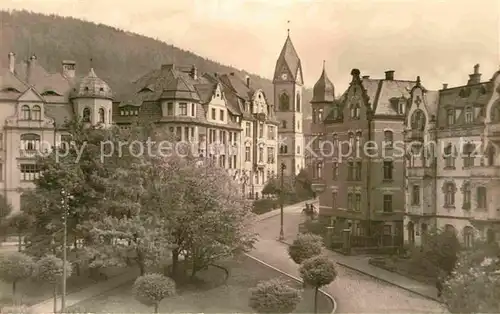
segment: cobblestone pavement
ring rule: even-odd
[[[334,282],[324,289],[336,299],[338,306],[337,313],[444,313],[448,312],[440,304],[389,284],[338,265],[338,277]],[[288,256],[286,245],[276,241],[279,234],[280,215],[257,222],[253,228],[260,234],[260,239],[255,248],[250,254],[255,257],[292,275],[299,277],[298,267]],[[299,224],[303,219],[299,206],[285,208],[284,223],[285,236],[289,237],[297,233]]]

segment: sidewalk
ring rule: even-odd
[[[122,285],[135,279],[138,275],[138,270],[136,271],[130,271],[123,274],[98,283],[89,287],[83,289],[77,292],[66,295],[66,308],[67,308],[87,299],[100,295]],[[34,305],[30,307],[31,313],[44,314],[53,313],[53,299],[51,298],[40,303]],[[60,295],[57,299],[57,307],[59,311],[61,304]]]
[[[284,207],[284,213],[302,212],[302,210],[305,206],[306,203],[313,203],[317,208],[317,201],[309,200],[305,201],[303,201],[298,203],[286,205]],[[278,215],[280,214],[280,208],[278,208],[263,214],[259,215],[257,215],[254,221],[254,222],[258,222]]]

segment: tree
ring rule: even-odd
[[[309,233],[305,234],[299,234],[292,244],[288,247],[288,251],[289,255],[295,263],[300,264],[305,260],[310,258],[321,254],[323,249],[323,240],[320,236]]]
[[[8,223],[8,217],[12,212],[12,207],[11,205],[3,195],[0,195],[0,230],[5,231],[9,229],[7,227]],[[1,232],[0,237],[6,235]]]
[[[57,287],[58,283],[62,280],[63,276],[63,267],[66,267],[66,275],[67,277],[71,276],[72,270],[70,263],[66,262],[66,264],[63,263],[63,260],[53,255],[47,255],[36,262],[35,267],[35,275],[38,280],[44,282],[51,284],[53,287],[53,298],[54,302],[53,307],[55,314],[57,311],[57,305],[56,301],[57,297]]]
[[[295,190],[298,195],[299,199],[305,199],[309,198],[314,197],[315,193],[312,189],[312,177],[308,170],[302,168],[295,178]]]
[[[301,291],[297,289],[290,287],[286,281],[279,279],[272,279],[267,281],[261,282],[254,288],[250,290],[251,294],[249,302],[249,306],[258,313],[292,313],[301,300]]]
[[[148,274],[138,277],[134,283],[133,288],[133,292],[137,300],[147,306],[154,306],[155,313],[159,313],[159,305],[162,300],[167,297],[175,295],[176,289],[175,283],[172,279],[165,276],[157,273]]]
[[[337,273],[334,262],[326,256],[320,255],[321,256],[316,256],[306,260],[303,262],[299,269],[300,273],[305,285],[313,286],[315,290],[314,301],[314,313],[317,313],[317,298],[319,289],[324,286],[334,281],[337,277]]]
[[[0,278],[5,281],[12,283],[12,293],[15,298],[16,292],[16,284],[21,280],[27,279],[31,276],[33,271],[34,265],[33,259],[29,256],[25,254],[18,252],[11,253],[0,255]]]
[[[438,231],[432,232],[426,237],[426,244],[423,246],[425,262],[431,264],[436,270],[434,274],[436,277],[440,271],[443,272],[446,276],[450,275],[454,268],[458,258],[458,255],[461,249],[460,243],[456,235],[453,231]]]
[[[494,313],[500,311],[500,267],[499,250],[490,250],[484,247],[481,249],[462,253],[459,258],[455,269],[444,284],[443,298],[450,312],[455,313]]]
[[[33,218],[33,217],[29,215],[24,212],[20,212],[15,214],[8,219],[8,224],[11,229],[15,230],[18,236],[18,251],[21,252],[22,250],[22,238],[24,233],[28,231],[33,224],[34,223]]]

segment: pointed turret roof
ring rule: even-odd
[[[98,98],[111,99],[113,98],[111,89],[108,84],[97,76],[93,68],[90,68],[89,73],[78,82],[76,86],[71,93],[70,98]]]
[[[325,68],[325,63],[323,60],[323,68],[322,73],[320,77],[314,86],[313,91],[313,97],[310,103],[330,102],[334,102],[334,86],[328,77]]]
[[[289,33],[288,35],[282,49],[276,64],[274,76],[275,81],[281,74],[283,67],[285,67],[289,70],[293,80],[296,80],[299,75],[299,82],[297,83],[303,84],[302,79],[302,73],[301,62],[292,42]]]

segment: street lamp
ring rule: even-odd
[[[283,198],[284,182],[284,170],[286,169],[286,165],[283,163],[281,163],[280,168],[280,229],[279,240],[282,241],[284,240],[283,220],[284,218],[284,210],[283,206],[284,206],[283,202],[284,202]]]
[[[66,265],[67,261],[67,227],[68,205],[68,200],[72,196],[68,192],[61,188],[61,194],[62,196],[61,203],[63,211],[63,274],[62,283],[61,306],[61,313],[63,313],[65,309],[66,283],[67,271]]]

